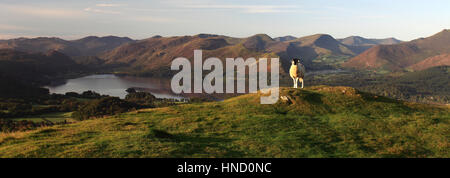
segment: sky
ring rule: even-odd
[[[59,37],[65,39],[76,39],[91,35],[102,36],[112,35],[119,36],[125,36],[135,39],[144,39],[155,35],[168,36],[194,35],[200,33],[217,34],[235,37],[245,37],[262,33],[275,37],[290,35],[298,37],[321,33],[331,35],[336,38],[342,38],[354,35],[370,38],[382,38],[393,37],[406,41],[432,35],[450,27],[450,1],[446,0],[302,0],[136,0],[76,0],[71,1],[63,0],[0,0],[0,39],[7,39],[21,37]]]

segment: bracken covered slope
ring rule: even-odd
[[[398,44],[390,45],[378,45],[366,51],[344,63],[343,66],[350,68],[378,70],[397,71],[408,69],[416,69],[421,70],[432,67],[443,65],[448,65],[445,61],[447,59],[446,54],[450,53],[450,30],[444,30],[428,38],[423,38]],[[421,64],[425,65],[418,68],[416,65],[425,60],[428,60]],[[444,63],[442,60],[436,58],[444,58]]]

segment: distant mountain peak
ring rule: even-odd
[[[80,39],[97,39],[100,37],[96,36],[89,36],[85,37]]]
[[[266,46],[270,43],[276,41],[266,34],[257,34],[255,35],[254,35],[245,39],[243,43],[243,44],[246,48],[251,50],[260,51],[264,50]]]
[[[437,33],[434,35],[432,36],[450,36],[450,30],[449,29],[445,29],[443,30],[438,33]]]
[[[115,39],[119,40],[123,39],[121,40],[127,40],[131,41],[133,40],[127,37],[121,37],[110,35],[106,36],[100,36],[102,37],[96,36],[89,36],[76,40],[73,41],[93,40],[115,40]]]
[[[196,37],[203,38],[217,37],[220,35],[212,34],[206,34],[202,33],[195,36],[198,36]]]
[[[318,34],[317,36],[317,40],[331,40],[335,41],[337,39],[334,39],[331,35],[325,34]]]
[[[383,44],[389,45],[387,44],[396,44],[401,42],[403,42],[393,37],[389,38],[379,39],[370,38],[366,38],[359,36],[350,36],[345,38],[337,40],[346,45],[353,46],[371,46]]]
[[[296,37],[289,35],[287,36],[285,36],[274,38],[275,41],[281,41],[279,42],[289,41],[297,39]]]
[[[301,42],[303,46],[304,45],[326,45],[328,44],[337,45],[339,42],[330,35],[326,34],[315,34],[313,35],[307,36],[296,39],[295,41]]]
[[[273,41],[272,37],[269,36],[269,35],[261,33],[262,34],[256,34],[252,36],[248,37],[251,38],[257,38],[270,39],[272,41]]]
[[[333,38],[334,39],[331,35],[327,34],[313,34],[315,35],[311,35],[311,37],[322,38]]]

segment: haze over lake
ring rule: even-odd
[[[85,91],[91,90],[104,95],[116,96],[124,99],[127,93],[125,90],[128,88],[135,88],[139,91],[144,91],[149,92],[154,95],[158,98],[166,98],[181,99],[184,97],[174,94],[171,90],[170,83],[170,79],[162,78],[133,77],[130,76],[120,77],[113,74],[103,74],[99,75],[91,75],[83,77],[72,79],[67,80],[65,84],[53,86],[46,86],[50,91],[52,93],[64,94],[67,92],[74,92],[81,93]]]

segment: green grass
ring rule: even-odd
[[[329,55],[322,55],[324,56],[320,56],[313,60],[312,61],[314,64],[315,65],[329,66],[335,68],[341,68],[340,66],[350,58],[350,56]]]
[[[58,112],[54,113],[44,114],[40,115],[27,117],[17,118],[12,118],[11,120],[19,121],[26,120],[36,122],[48,121],[53,122],[62,122],[66,120],[67,121],[74,121],[71,117],[72,112]]]
[[[219,102],[184,104],[162,108],[140,110],[109,117],[83,121],[71,124],[54,126],[31,131],[6,134],[0,134],[0,157],[277,157],[450,157],[449,126],[450,113],[448,106],[426,105],[403,102],[356,91],[354,88],[318,86],[303,90],[286,88],[281,89],[281,95],[290,97],[290,101],[285,102],[281,101],[273,105],[259,105],[259,94],[244,95]]]

